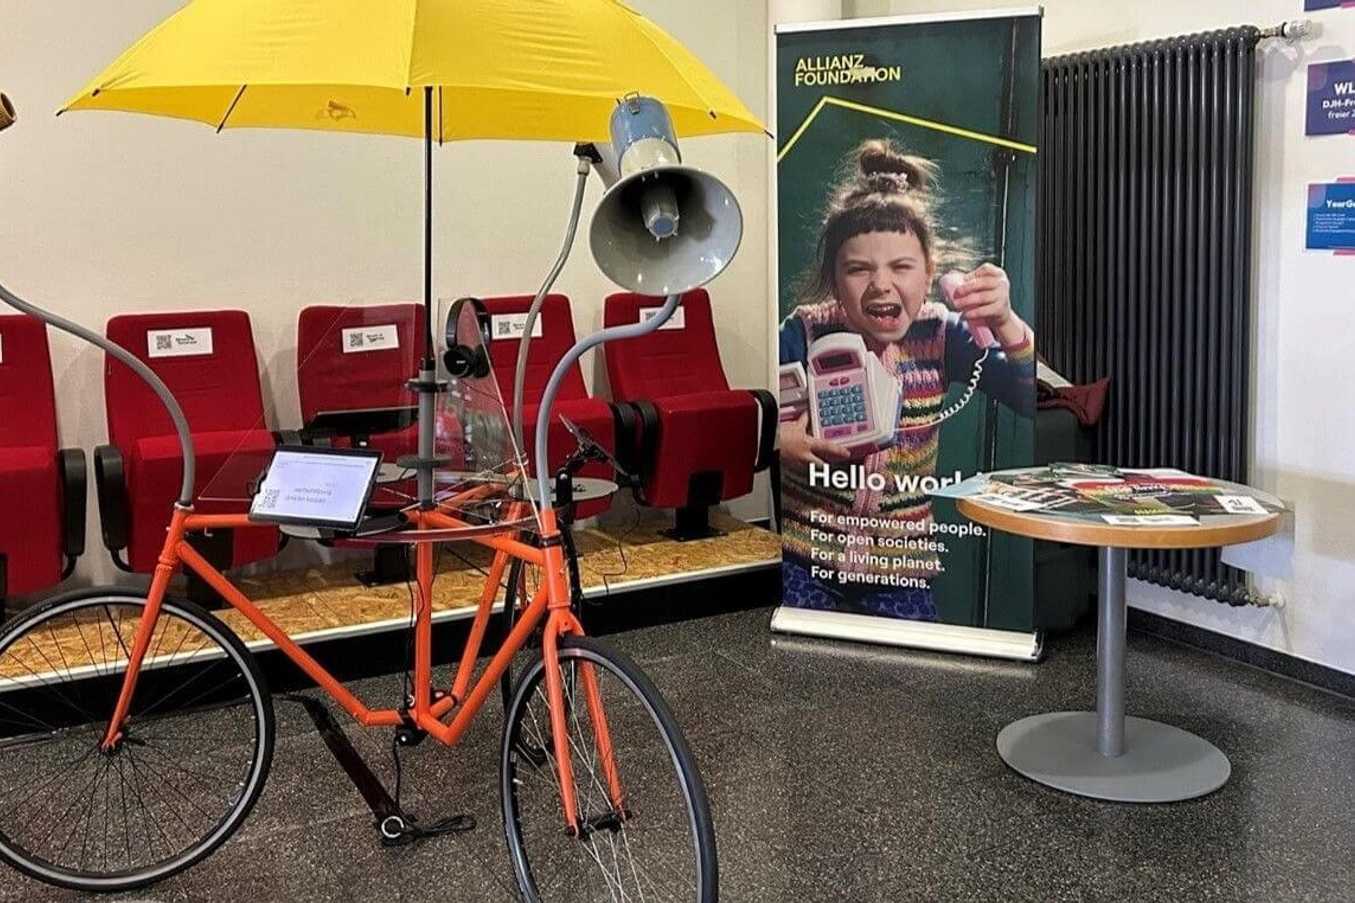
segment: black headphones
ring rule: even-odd
[[[446,349],[443,355],[443,361],[449,375],[458,378],[484,378],[490,375],[492,369],[488,349],[491,338],[491,319],[487,307],[479,298],[465,297],[455,301],[450,309],[445,326],[445,337]],[[458,341],[457,329],[465,305],[471,305],[480,331],[480,343],[476,346],[465,345]]]

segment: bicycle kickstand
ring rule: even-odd
[[[476,827],[475,818],[469,815],[454,815],[426,826],[420,825],[416,817],[402,809],[354,747],[322,701],[311,697],[289,694],[283,698],[299,703],[306,711],[329,750],[369,807],[376,821],[383,846],[403,846],[422,838],[471,831]]]

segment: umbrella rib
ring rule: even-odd
[[[643,27],[637,26],[636,31],[648,41],[654,49],[673,69],[678,76],[701,102],[712,119],[717,119],[718,115],[708,99],[701,91],[683,72],[677,64],[660,45]],[[622,4],[618,4],[623,9],[625,13],[643,19],[643,17],[631,11]]]
[[[218,134],[224,129],[228,119],[238,104],[247,86],[246,84],[242,84],[239,90],[218,125],[216,130]]]

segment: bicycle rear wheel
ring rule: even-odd
[[[0,858],[43,882],[85,891],[117,891],[143,886],[187,868],[211,852],[239,826],[262,790],[272,756],[274,727],[271,698],[248,650],[223,623],[191,603],[165,599],[147,650],[121,740],[111,752],[100,746],[121,689],[134,637],[146,604],[145,596],[104,589],[65,595],[23,613],[0,632]]]
[[[571,762],[582,829],[578,838],[566,834],[542,659],[530,664],[519,679],[506,726],[501,755],[501,793],[506,836],[517,881],[525,899],[533,903],[563,903],[570,901],[717,903],[718,870],[715,840],[706,794],[690,750],[659,691],[628,658],[593,639],[574,636],[561,642],[558,661],[564,690]],[[612,800],[582,679],[590,672],[596,677],[624,797],[619,807]]]

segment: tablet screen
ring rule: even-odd
[[[266,475],[251,505],[250,519],[264,522],[309,525],[352,530],[359,523],[372,490],[381,458],[380,452],[368,450],[330,449],[280,447],[275,453]]]

